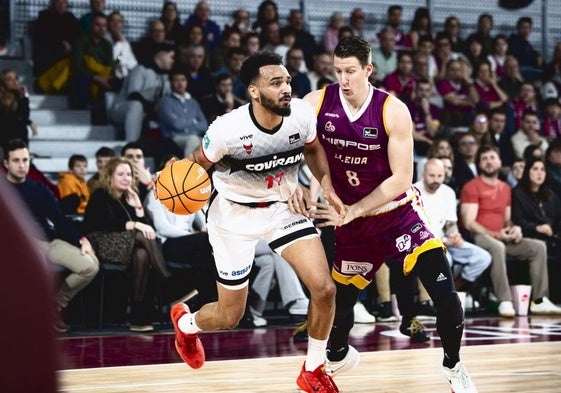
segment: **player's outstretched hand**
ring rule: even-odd
[[[319,228],[331,226],[341,226],[341,220],[340,216],[333,206],[319,202],[311,202],[312,208],[308,211],[308,216],[315,221],[315,225]]]
[[[293,213],[302,214],[308,216],[308,211],[311,206],[310,197],[310,193],[309,189],[299,184],[296,190],[289,198],[287,202],[290,210]]]
[[[344,219],[347,213],[347,208],[341,200],[334,191],[330,191],[324,190],[323,192],[323,196],[326,201],[332,206],[339,215],[341,221]]]

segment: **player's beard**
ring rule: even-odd
[[[432,183],[425,183],[425,187],[428,188],[426,189],[432,193],[435,193],[439,188],[441,184],[442,183],[434,182]]]
[[[498,174],[499,173],[499,169],[488,170],[484,168],[480,168],[480,173],[487,177],[496,177]]]
[[[290,103],[289,103],[285,106],[280,105],[275,102],[274,100],[267,97],[261,93],[260,92],[260,97],[261,105],[265,108],[280,116],[281,116],[285,117],[290,115],[291,114],[291,110]],[[281,97],[284,98],[286,97]]]

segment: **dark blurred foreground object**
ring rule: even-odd
[[[30,234],[36,231],[35,223],[31,219],[25,207],[14,194],[14,190],[7,184],[5,177],[0,177],[0,221],[5,229],[0,237],[0,248],[3,254],[0,269],[0,313],[5,323],[0,324],[0,350],[2,354],[0,362],[0,387],[1,392],[20,393],[53,393],[57,392],[56,370],[58,363],[56,352],[55,332],[53,328],[54,319],[52,277],[45,260],[35,247]]]

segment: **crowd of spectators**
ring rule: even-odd
[[[335,81],[331,52],[340,38],[352,33],[372,43],[373,85],[394,94],[408,105],[415,127],[416,181],[423,185],[423,174],[444,170],[443,182],[459,201],[457,227],[471,243],[453,239],[446,228],[437,229],[450,238],[451,248],[474,243],[492,254],[490,273],[503,317],[512,314],[505,275],[506,255],[514,249],[529,249],[519,245],[521,239],[538,238],[530,244],[547,244],[549,259],[559,261],[561,222],[557,216],[527,205],[552,206],[561,198],[561,42],[556,44],[549,62],[531,44],[532,18],[520,17],[510,35],[494,34],[493,15],[481,13],[475,31],[467,32],[458,16],[448,15],[440,32],[435,29],[428,8],[417,7],[409,28],[404,25],[402,5],[389,6],[383,26],[379,31],[368,25],[364,9],[354,8],[348,18],[336,11],[326,22],[324,31],[317,39],[308,30],[301,10],[294,9],[283,19],[274,0],[261,1],[254,22],[246,9],[234,10],[231,22],[221,27],[212,18],[210,2],[200,0],[192,10],[179,9],[174,2],[164,2],[160,14],[149,20],[144,37],[131,43],[124,34],[126,21],[118,10],[108,14],[105,0],[90,0],[90,11],[78,18],[67,10],[67,0],[52,0],[49,8],[41,12],[33,25],[34,63],[37,89],[48,94],[68,94],[70,109],[101,109],[136,153],[113,162],[112,173],[87,179],[81,170],[85,157],[71,156],[68,173],[61,175],[60,195],[72,203],[62,204],[64,212],[89,216],[88,226],[97,215],[88,215],[88,200],[98,200],[103,188],[106,203],[129,199],[127,209],[131,219],[121,216],[122,225],[113,225],[112,230],[129,230],[141,227],[146,239],[160,238],[169,246],[177,240],[149,226],[158,220],[135,209],[146,200],[151,173],[133,160],[144,153],[136,142],[142,141],[149,124],[155,124],[161,142],[155,161],[169,153],[181,158],[195,149],[208,125],[219,116],[249,102],[246,89],[238,77],[243,59],[259,49],[280,53],[291,78],[293,98]],[[496,153],[497,177],[505,181],[505,196],[514,187],[512,217],[502,217],[482,230],[472,206],[480,202],[472,189],[487,175],[479,159]],[[11,127],[2,133],[2,147],[6,147],[9,139],[17,137],[27,143],[27,127],[38,132],[30,118],[27,88],[19,85],[14,70],[3,70],[0,81],[0,118]],[[549,303],[547,288],[560,281],[559,272],[549,270],[540,259],[539,269],[531,268],[533,283],[536,287],[534,311],[543,311]],[[154,257],[136,256],[135,291],[133,295],[134,325],[147,325],[144,307],[144,271]],[[138,202],[131,204],[129,191],[112,189],[110,178],[118,167],[128,163],[138,185]],[[114,152],[101,150],[96,158],[101,174]],[[177,237],[197,232],[190,222],[181,222]],[[470,274],[469,269],[459,276],[470,282],[483,274]],[[440,221],[456,222],[454,213]],[[552,301],[561,303],[561,295],[553,294]],[[504,198],[505,208],[511,209],[510,198]]]

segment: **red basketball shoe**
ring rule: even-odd
[[[180,317],[190,312],[189,307],[183,303],[179,303],[174,305],[173,305],[170,313],[172,322],[175,330],[175,347],[180,356],[188,365],[194,369],[201,368],[205,361],[205,352],[202,343],[197,334],[186,334],[179,330],[178,323]]]
[[[313,371],[305,371],[305,365],[302,366],[301,372],[296,381],[299,388],[308,393],[338,393],[339,390],[331,378],[326,372],[325,366],[322,364]]]

